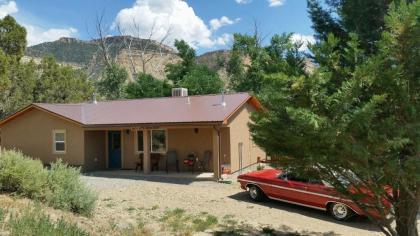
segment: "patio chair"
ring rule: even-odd
[[[136,163],[136,167],[135,169],[136,173],[139,169],[142,170],[143,170],[143,155],[141,152],[139,155],[139,158],[137,162]]]
[[[210,151],[205,151],[204,154],[203,159],[198,161],[198,168],[203,171],[205,171],[209,170],[210,162],[212,158],[212,152]]]
[[[186,159],[184,159],[184,164],[188,166],[191,170],[192,174],[193,172],[194,174],[195,166],[198,160],[198,156],[194,153],[189,153],[191,154],[188,154]]]
[[[168,151],[166,158],[166,172],[168,173],[170,164],[171,165],[175,165],[177,172],[179,172],[179,164],[178,155],[176,151]]]
[[[159,169],[159,165],[162,155],[157,153],[152,153],[151,156],[151,171],[158,171]]]

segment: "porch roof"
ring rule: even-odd
[[[259,109],[259,102],[247,93],[234,93],[224,95],[225,106],[222,105],[222,95],[206,95],[183,97],[176,97],[154,98],[126,100],[121,100],[92,103],[58,104],[34,103],[28,108],[32,107],[39,108],[47,111],[64,118],[87,126],[102,125],[141,124],[164,123],[187,123],[210,122],[224,122],[242,106],[249,101]],[[24,109],[13,116],[15,116],[27,109]],[[4,123],[9,119],[5,119],[0,124]]]

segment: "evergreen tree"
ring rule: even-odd
[[[26,46],[26,29],[22,26],[17,23],[14,18],[9,15],[0,20],[0,50],[3,50],[3,52],[10,56],[15,56],[19,59],[23,56]]]
[[[281,164],[286,165],[300,173],[310,175],[314,173],[334,186],[336,190],[356,203],[369,214],[368,210],[374,209],[381,214],[381,218],[368,217],[387,235],[418,235],[416,219],[420,201],[420,161],[419,154],[420,132],[420,99],[419,95],[420,85],[420,43],[420,0],[410,4],[403,3],[390,7],[391,11],[385,21],[385,30],[376,46],[378,52],[366,58],[362,44],[356,36],[350,34],[340,54],[333,49],[341,41],[330,33],[325,40],[312,48],[315,56],[319,62],[319,67],[313,75],[301,76],[291,76],[281,73],[267,75],[264,79],[265,84],[259,97],[267,112],[252,115],[253,122],[250,126],[254,141],[273,156],[288,157],[281,159]],[[342,57],[353,61],[354,68],[341,67],[338,63]],[[383,210],[387,207],[384,199],[393,206],[389,215]],[[385,185],[393,189],[392,194],[386,190]],[[333,77],[341,73],[342,79]],[[395,229],[392,224],[395,219],[396,225]]]
[[[354,33],[358,35],[361,48],[369,55],[376,52],[376,43],[380,38],[385,27],[385,17],[390,6],[393,1],[391,0],[365,0],[361,1],[349,0],[308,0],[308,9],[316,35],[317,39],[326,41],[329,34],[333,34],[343,44],[339,45],[345,47],[346,42],[351,39],[349,38],[350,33]],[[321,3],[324,3],[325,8],[323,8]],[[407,2],[412,2],[412,0],[407,0]]]
[[[270,45],[264,47],[261,43],[258,35],[256,34],[252,36],[239,34],[234,34],[234,41],[231,56],[227,66],[227,70],[230,80],[230,87],[236,91],[250,91],[256,93],[260,91],[264,81],[263,79],[265,74],[270,73],[285,73],[289,75],[296,75],[305,74],[304,55],[299,50],[301,43],[293,43],[291,40],[291,34],[274,35],[271,40]]]

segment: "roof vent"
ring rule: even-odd
[[[93,104],[97,104],[97,102],[96,93],[93,93],[92,102]]]
[[[173,88],[172,91],[172,97],[187,97],[188,95],[188,89],[184,88]]]
[[[225,93],[226,92],[222,91],[222,93],[221,97],[222,95],[221,100],[221,105],[225,107],[226,106],[225,97]]]

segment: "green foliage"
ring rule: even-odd
[[[24,53],[26,46],[26,29],[22,26],[17,23],[14,18],[8,15],[0,20],[0,51],[2,51],[8,55],[17,57],[18,59],[22,57]]]
[[[179,41],[178,40],[174,43],[182,60],[179,64],[171,64],[167,65],[166,70],[167,74],[167,78],[173,82],[175,86],[183,87],[188,89],[190,94],[194,95],[205,94],[218,93],[224,88],[224,84],[216,72],[213,71],[204,65],[198,65],[196,62],[196,54],[194,49],[189,46],[184,40]]]
[[[51,170],[47,171],[39,160],[33,160],[16,151],[0,151],[0,191],[15,194],[44,202],[53,207],[70,211],[84,215],[90,215],[95,207],[96,195],[81,181],[79,169],[73,168],[66,165],[59,161],[51,165]]]
[[[3,70],[0,64],[0,83],[3,75],[9,81],[9,85],[4,87],[4,90],[0,97],[0,117],[10,114],[33,102],[46,102],[55,103],[78,102],[84,101],[90,98],[93,92],[93,88],[92,84],[88,79],[86,74],[82,71],[73,69],[69,67],[58,65],[53,58],[44,58],[38,66],[32,60],[28,63],[21,63],[10,57],[5,57],[5,59],[0,55],[0,60],[8,60]]]
[[[224,85],[223,81],[221,80],[216,72],[212,71],[205,66],[201,65],[196,65],[190,70],[178,84],[180,86],[188,89],[190,95],[212,94],[219,93],[223,89]]]
[[[128,74],[126,70],[120,66],[116,64],[112,64],[110,67],[106,67],[104,71],[103,72],[101,81],[98,82],[98,89],[99,93],[107,99],[110,100],[121,98],[123,93],[123,88],[126,81],[128,77]]]
[[[19,214],[11,214],[11,218],[9,219],[8,226],[10,229],[10,236],[36,236],[40,235],[47,236],[88,236],[89,234],[85,231],[81,229],[75,224],[69,223],[62,218],[55,222],[52,221],[49,216],[44,213],[38,208],[28,208]]]
[[[291,34],[275,35],[272,38],[270,44],[266,47],[262,46],[258,35],[248,36],[250,35],[235,34],[231,57],[226,68],[230,78],[230,87],[236,91],[251,91],[257,93],[260,91],[264,83],[263,78],[266,73],[285,73],[289,75],[296,75],[305,74],[304,66],[304,55],[299,50],[301,43],[293,43],[291,40]]]
[[[340,192],[364,209],[375,209],[382,215],[382,219],[370,218],[390,235],[417,235],[416,216],[419,206],[420,161],[418,157],[420,138],[420,99],[418,91],[420,90],[420,47],[418,39],[420,35],[420,0],[408,5],[404,3],[391,8],[381,40],[376,44],[377,53],[365,56],[357,35],[350,35],[350,39],[343,44],[343,50],[339,52],[334,50],[340,41],[331,34],[312,49],[319,67],[312,75],[290,76],[283,73],[269,74],[264,77],[264,86],[259,97],[267,112],[253,115],[251,127],[254,141],[272,155],[284,157],[283,163],[306,175],[314,172],[330,183]],[[387,199],[395,211],[386,216],[383,199]],[[394,191],[392,197],[383,187],[391,185]],[[351,183],[356,193],[350,191],[345,183]],[[391,223],[395,218],[397,226],[394,230]],[[366,200],[366,190],[373,194]],[[349,64],[343,67],[343,61]]]
[[[162,81],[155,78],[151,75],[142,73],[139,73],[135,81],[127,84],[125,88],[125,97],[131,99],[140,98],[163,97],[171,95],[171,90],[172,86],[166,81]]]
[[[51,165],[48,177],[48,185],[51,191],[49,193],[46,197],[48,204],[56,208],[62,209],[84,215],[88,215],[92,213],[95,206],[95,202],[97,199],[97,195],[90,191],[80,178],[80,169],[71,167],[59,160]]]
[[[42,163],[38,160],[32,160],[25,157],[19,152],[11,151],[2,151],[0,154],[0,190],[4,192],[10,192],[30,198],[35,199],[41,199],[47,190],[47,180],[48,174],[46,170],[44,170]]]
[[[9,76],[9,67],[11,63],[11,58],[7,57],[4,53],[4,52],[0,50],[0,94],[3,94],[10,89],[11,83]]]
[[[72,69],[71,67],[58,65],[53,57],[49,57],[44,58],[39,66],[39,79],[36,81],[34,91],[33,90],[34,97],[33,97],[36,102],[61,103],[76,102],[85,101],[90,98],[93,92],[92,86],[84,72]]]
[[[313,27],[316,33],[316,37],[321,40],[326,40],[329,34],[333,35],[341,41],[340,48],[350,39],[350,34],[353,33],[358,34],[360,47],[369,55],[377,51],[376,42],[380,40],[385,27],[385,18],[391,5],[397,5],[401,1],[383,0],[366,0],[362,1],[346,0],[327,0],[323,1],[319,0],[308,0],[309,15],[313,23]],[[405,2],[413,2],[413,0],[408,0]]]
[[[194,49],[189,46],[184,40],[176,40],[175,43],[175,47],[177,48],[178,52],[178,56],[180,56],[182,60],[182,62],[177,64],[171,64],[167,65],[165,70],[167,74],[167,79],[174,82],[174,84],[177,84],[191,69],[195,64],[196,53]]]

